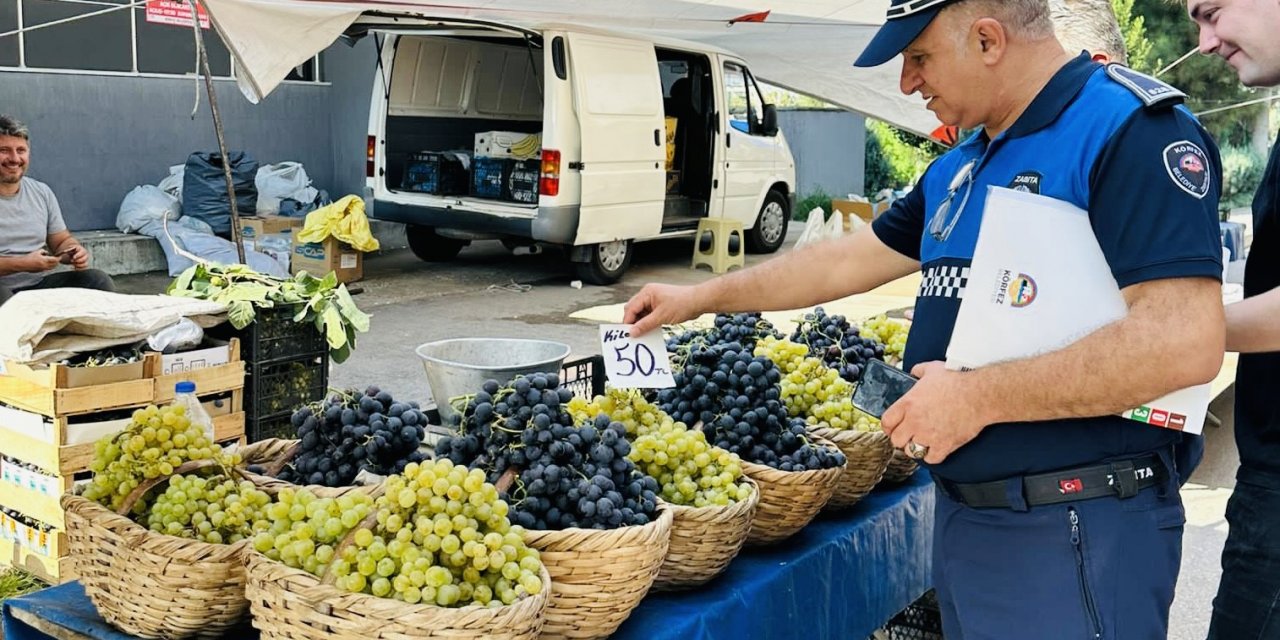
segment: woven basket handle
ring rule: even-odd
[[[168,483],[172,477],[189,473],[207,468],[223,466],[218,461],[207,459],[187,462],[174,469],[172,474],[149,479],[141,483],[126,497],[124,502],[116,513],[127,517],[134,505],[154,488]],[[243,477],[241,469],[232,469],[232,472]]]
[[[337,577],[335,573],[331,571],[332,566],[341,559],[345,549],[354,544],[354,539],[357,532],[363,528],[373,529],[378,523],[378,515],[379,511],[375,508],[359,523],[348,532],[334,551],[333,558],[329,564],[324,566],[322,573],[320,575],[322,585],[331,586],[336,582]]]
[[[274,462],[265,468],[265,475],[272,477],[277,477],[284,467],[292,461],[300,448],[300,440],[286,447],[282,453],[276,457]]]

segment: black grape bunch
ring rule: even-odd
[[[788,340],[808,346],[810,356],[821,359],[824,365],[838,371],[841,378],[856,384],[867,362],[873,359],[884,361],[885,347],[877,338],[862,335],[857,327],[851,325],[843,315],[828,315],[820,305],[799,320]]]

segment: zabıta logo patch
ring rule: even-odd
[[[1002,305],[1007,304],[1015,308],[1023,308],[1034,302],[1038,293],[1038,285],[1032,277],[1024,273],[1018,273],[1009,269],[1001,269],[998,276],[995,291],[991,300],[996,304]]]

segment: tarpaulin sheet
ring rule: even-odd
[[[745,550],[721,576],[705,586],[686,592],[649,594],[615,635],[613,640],[863,640],[929,589],[934,492],[927,475],[921,471],[902,486],[874,492],[847,513],[820,517],[793,538],[769,548]],[[3,602],[3,637],[7,640],[48,640],[48,636],[13,617],[13,610],[29,612],[42,620],[99,640],[134,640],[110,627],[100,618],[79,583],[73,582]],[[248,640],[258,637],[253,629],[225,636]]]
[[[934,488],[926,473],[920,471],[901,487],[873,492],[847,513],[822,515],[795,536],[769,548],[744,550],[723,574],[705,586],[686,592],[650,593],[612,638],[623,640],[863,640],[930,588]]]

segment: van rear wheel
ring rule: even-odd
[[[468,245],[469,241],[450,238],[437,234],[434,228],[415,225],[406,225],[406,234],[410,250],[421,260],[431,262],[439,262],[452,260],[457,257],[462,248]]]
[[[597,285],[607,285],[617,282],[629,266],[634,250],[632,242],[628,240],[620,240],[593,245],[587,249],[587,261],[574,263],[575,269],[579,278],[587,283]]]
[[[778,250],[784,241],[790,216],[786,199],[779,191],[771,190],[767,194],[758,216],[756,224],[746,233],[746,248],[749,253],[772,253]]]

